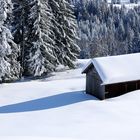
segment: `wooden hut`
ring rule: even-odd
[[[103,100],[104,99],[106,98],[118,96],[128,92],[140,89],[140,53],[135,53],[137,54],[132,54],[113,56],[101,57],[92,59],[84,68],[82,72],[82,73],[86,73],[86,93],[93,95],[98,98]]]

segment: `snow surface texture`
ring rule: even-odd
[[[47,79],[9,84],[1,84],[0,87],[0,140],[140,140],[140,110],[139,108],[140,104],[140,91],[132,92],[119,97],[101,101],[92,96],[88,95],[84,93],[85,87],[85,75],[81,75],[81,67],[86,64],[88,60],[79,60],[79,68],[74,70],[69,70],[62,72],[54,73],[54,76]]]
[[[114,4],[112,5],[120,8],[124,5],[125,5],[125,7],[129,10],[130,9],[134,9],[132,8],[136,7],[140,5],[140,1],[139,0],[137,4],[135,3],[130,3],[130,0],[120,0],[121,4]],[[108,0],[108,3],[111,4],[111,0]]]
[[[139,61],[140,57],[140,53],[135,53],[137,54],[131,54],[115,56],[101,57],[92,59],[85,67],[83,70],[84,71],[89,65],[93,64],[98,72],[103,82],[102,84],[104,85],[109,84],[122,82],[138,80],[140,79],[140,65]]]
[[[121,3],[124,4],[130,3],[130,0],[120,0]],[[111,4],[111,0],[107,0],[109,4],[110,2]]]

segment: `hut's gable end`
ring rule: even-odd
[[[100,99],[104,99],[105,97],[104,90],[105,92],[104,88],[105,87],[101,85],[102,83],[102,81],[99,75],[94,66],[90,67],[86,72],[86,91],[87,93],[95,96]]]

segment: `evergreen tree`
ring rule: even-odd
[[[14,6],[14,13],[13,32],[16,43],[20,44],[21,47],[20,60],[23,71],[23,75],[40,76],[49,72],[54,71],[56,66],[60,64],[71,67],[75,67],[73,61],[75,61],[77,57],[79,52],[79,48],[76,44],[76,23],[75,18],[73,14],[72,9],[69,3],[63,0],[56,0],[58,1],[50,0],[52,1],[44,0],[27,0],[23,1],[17,0],[13,0]]]
[[[29,0],[28,2],[29,8],[28,21],[28,34],[26,44],[26,51],[27,49],[25,56],[25,66],[26,74],[29,75],[36,76],[40,76],[49,72],[54,71],[55,67],[58,63],[55,55],[54,48],[53,34],[51,30],[51,21],[52,15],[50,9],[48,5],[48,0]]]
[[[78,46],[76,44],[76,35],[77,37],[76,30],[76,23],[75,18],[73,14],[72,9],[68,2],[65,0],[49,0],[49,4],[52,10],[53,16],[52,20],[53,26],[53,30],[55,38],[55,52],[57,55],[58,60],[60,64],[71,67],[71,68],[75,67],[73,62],[75,61],[77,57],[80,50]]]
[[[21,66],[22,69],[21,76],[24,75],[25,69],[25,61],[26,49],[25,45],[26,47],[27,37],[29,32],[28,31],[27,29],[28,25],[27,27],[28,19],[28,14],[29,8],[28,1],[26,0],[12,0],[13,4],[13,14],[14,19],[12,25],[13,29],[12,27],[12,33],[14,37],[14,41],[20,46],[20,50],[19,59]]]
[[[0,82],[10,81],[18,79],[20,74],[20,66],[17,60],[18,56],[19,49],[17,45],[14,43],[12,33],[11,35],[10,26],[10,20],[13,20],[9,17],[12,17],[12,4],[10,0],[4,0],[6,1],[0,0]]]
[[[112,5],[113,4],[116,4],[117,2],[117,0],[111,0]]]
[[[135,3],[135,0],[130,0],[130,3]]]
[[[139,11],[140,7],[138,6],[129,9],[125,7],[125,5],[119,7],[115,5],[113,5],[121,2],[118,0],[112,0],[112,3],[108,5],[106,0],[102,0],[86,1],[86,2],[82,0],[81,3],[81,8],[78,3],[76,7],[75,14],[77,17],[78,25],[79,29],[78,34],[79,32],[80,41],[77,42],[82,50],[82,54],[81,57],[85,56],[86,58],[98,56],[113,55],[115,55],[129,53],[139,52],[140,48],[139,44],[140,36],[140,15]],[[87,15],[89,16],[84,16]]]

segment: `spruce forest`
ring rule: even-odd
[[[24,76],[30,76],[35,77],[44,75],[50,72],[55,71],[55,68],[59,65],[63,65],[72,68],[76,67],[73,62],[75,61],[78,55],[80,50],[76,43],[77,37],[77,32],[76,28],[77,28],[75,17],[72,8],[68,2],[64,0],[0,0],[0,82],[6,82],[16,80]]]
[[[119,55],[122,54],[135,53],[140,52],[140,9],[139,0],[132,0],[128,1],[129,4],[120,4],[122,0],[112,0],[111,3],[108,3],[107,0],[71,0],[71,1],[75,6],[75,15],[77,20],[78,28],[78,33],[80,40],[78,40],[78,45],[79,45],[81,49],[80,56],[82,58],[91,58],[101,56]]]
[[[99,56],[103,56],[124,54],[140,52],[140,7],[137,3],[140,1],[136,0],[129,1],[136,4],[131,8],[124,5],[120,6],[121,1],[117,0],[118,1],[112,0],[110,4],[105,0],[0,0],[0,82],[8,82],[17,80],[24,76],[38,77],[41,76],[46,75],[51,72],[56,71],[57,66],[62,65],[71,68],[75,68],[75,64],[74,61],[78,58],[93,58]]]

